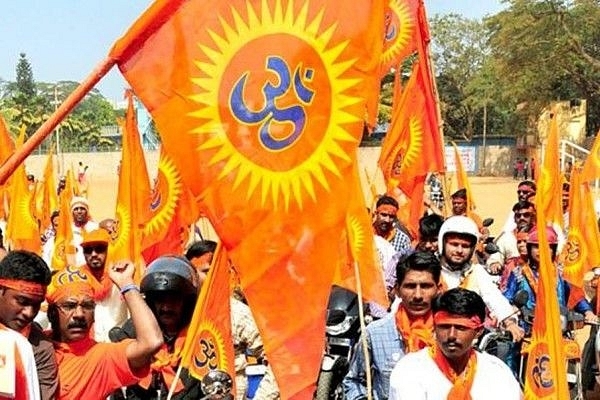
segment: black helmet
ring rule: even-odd
[[[147,295],[152,294],[149,292],[175,292],[185,296],[196,296],[198,292],[197,282],[195,269],[187,260],[182,257],[176,256],[162,256],[150,263],[147,268],[142,279],[140,287],[141,292]]]

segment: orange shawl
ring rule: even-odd
[[[168,345],[164,342],[160,349],[154,356],[154,361],[151,365],[150,371],[147,376],[142,379],[138,384],[146,390],[152,382],[152,373],[156,371],[160,372],[167,388],[170,388],[176,376],[176,372],[181,359],[181,354],[187,334],[187,327],[180,332],[175,340],[174,349],[172,353],[168,351]],[[177,393],[185,388],[180,378],[177,381],[174,393]]]
[[[408,314],[405,307],[401,304],[395,315],[396,326],[402,337],[408,352],[414,352],[434,344],[435,340],[433,334],[433,316],[430,311],[426,316],[411,319]]]
[[[447,396],[447,400],[471,400],[472,398],[470,393],[474,380],[477,361],[476,352],[471,349],[468,362],[465,368],[461,374],[457,375],[440,349],[437,344],[429,347],[429,353],[436,365],[444,375],[453,385]]]
[[[113,286],[113,283],[106,272],[102,276],[101,280],[99,282],[96,278],[92,273],[91,269],[86,265],[80,267],[84,273],[88,275],[89,279],[89,284],[92,286],[94,294],[94,301],[101,301],[105,299],[109,294]]]

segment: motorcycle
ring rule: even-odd
[[[356,343],[361,336],[358,301],[358,296],[353,292],[338,286],[333,286],[329,299],[327,309],[326,332],[326,346],[318,378],[314,399],[319,400],[335,400],[344,398],[344,393],[342,385],[342,381],[349,369],[349,362]]]
[[[575,331],[583,328],[584,318],[582,314],[561,307],[560,312],[561,327],[563,339],[563,347],[566,357],[567,380],[571,400],[584,400],[584,389],[582,367],[582,351],[575,338]],[[492,329],[484,334],[476,346],[479,351],[484,351],[505,360],[512,341],[511,334],[500,329]],[[514,305],[520,309],[516,312],[527,325],[533,325],[533,311],[526,308],[529,295],[524,291],[519,291],[515,297]],[[526,337],[523,341],[519,359],[517,377],[522,387],[524,387],[529,350],[531,343],[530,338]]]

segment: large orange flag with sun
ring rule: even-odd
[[[5,121],[0,114],[0,165],[4,163],[10,156],[14,152],[15,148],[14,140],[12,139]],[[9,191],[10,180],[7,180],[4,184],[0,184],[0,219],[6,220],[8,216]]]
[[[284,399],[311,397],[323,350],[325,309],[343,235],[351,186],[348,182],[357,147],[362,136],[367,93],[378,85],[384,23],[384,0],[357,0],[349,7],[344,2],[328,0],[197,1],[157,0],[115,45],[109,56],[116,59],[124,76],[152,114],[164,145],[172,157],[185,183],[199,201],[239,271],[241,283],[264,339],[264,345]]]
[[[558,115],[554,109],[549,123],[545,149],[541,171],[538,175],[537,184],[537,193],[536,198],[540,199],[538,211],[542,210],[547,222],[552,224],[557,229],[562,229],[563,223],[563,217],[561,200],[562,196],[562,178],[560,170],[559,155],[559,132]],[[540,181],[545,178],[545,185],[540,185]],[[546,173],[546,178],[541,175]]]

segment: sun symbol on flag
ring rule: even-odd
[[[207,28],[215,46],[199,45],[206,59],[195,61],[201,76],[192,80],[200,89],[200,93],[191,97],[201,106],[192,115],[202,123],[194,132],[202,136],[199,152],[213,151],[209,165],[219,164],[222,171],[217,179],[229,180],[234,190],[243,187],[247,201],[257,195],[262,206],[288,209],[293,202],[301,209],[308,199],[316,201],[318,190],[330,190],[330,179],[341,179],[340,167],[349,163],[359,138],[347,129],[353,124],[362,126],[363,109],[355,106],[363,100],[349,91],[357,91],[362,78],[352,70],[355,61],[342,56],[348,44],[345,40],[335,39],[336,23],[326,24],[324,10],[309,10],[309,0],[300,7],[290,0],[285,9],[279,0],[271,7],[267,1],[263,0],[257,13],[249,2],[244,13],[232,8],[229,21],[223,14],[218,17],[219,26]]]
[[[417,117],[411,117],[409,124],[409,139],[407,148],[403,158],[402,163],[401,170],[405,170],[409,168],[417,162],[421,157],[425,157],[427,155],[422,154],[423,148],[423,131],[421,123]]]
[[[364,226],[356,216],[352,215],[348,217],[346,222],[347,226],[348,237],[353,258],[356,260],[358,256],[365,248],[366,241],[370,237],[372,237],[372,232],[365,232]]]
[[[221,370],[228,371],[228,363],[225,345],[225,341],[221,332],[213,322],[206,320],[200,323],[194,336],[195,340],[192,359],[193,363],[193,372],[197,375],[204,375],[210,370],[220,369]]]
[[[389,23],[386,35],[385,49],[382,55],[382,65],[386,66],[397,58],[399,54],[403,53],[405,48],[410,42],[414,34],[415,26],[415,22],[408,4],[404,1],[398,0],[391,0],[389,3]]]
[[[127,208],[122,205],[118,205],[116,211],[115,219],[117,220],[118,226],[117,230],[118,234],[116,240],[112,243],[114,250],[113,254],[118,251],[122,251],[128,243],[131,230],[131,216]]]
[[[175,213],[175,209],[182,192],[182,184],[176,167],[172,160],[167,156],[161,153],[158,169],[158,173],[150,206],[153,213],[152,217],[146,224],[144,228],[144,236],[152,235],[165,229],[172,219]]]

